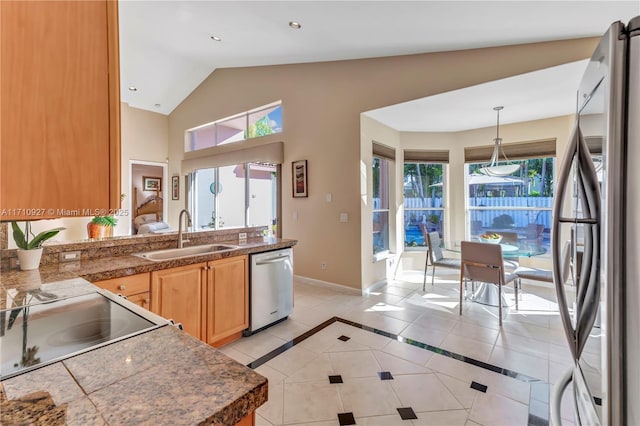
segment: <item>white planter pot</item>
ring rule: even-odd
[[[42,254],[43,248],[36,249],[28,250],[18,249],[17,253],[19,261],[19,265],[21,270],[31,270],[38,269],[40,262]]]

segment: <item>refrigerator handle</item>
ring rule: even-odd
[[[561,255],[561,236],[560,227],[562,223],[571,222],[571,219],[562,217],[562,210],[567,192],[567,184],[570,178],[571,168],[576,153],[579,128],[577,122],[571,136],[561,168],[558,175],[558,180],[552,215],[552,239],[551,243],[552,266],[554,282],[558,301],[558,308],[573,359],[576,360],[575,333],[571,323],[571,319],[564,287],[562,272],[560,269],[562,264]]]
[[[561,413],[561,407],[562,397],[568,385],[572,381],[573,375],[573,367],[569,367],[567,370],[556,383],[553,387],[550,397],[550,424],[557,426],[562,426]]]

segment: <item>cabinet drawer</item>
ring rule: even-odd
[[[144,292],[146,293],[141,293],[133,295],[127,297],[127,300],[139,306],[148,310],[152,310],[150,309],[151,303],[150,296],[150,292]]]
[[[149,273],[143,273],[124,277],[94,282],[95,285],[110,291],[116,294],[122,294],[126,296],[148,292],[150,291],[150,277]]]

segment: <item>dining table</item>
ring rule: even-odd
[[[521,257],[532,257],[541,255],[546,253],[547,249],[542,245],[536,242],[531,242],[523,240],[517,242],[513,241],[499,243],[502,250],[502,254],[505,264],[506,274],[518,267],[518,259]],[[479,283],[473,285],[471,293],[466,298],[476,303],[497,307],[499,306],[499,296],[500,292],[495,284],[487,283]],[[448,241],[443,241],[442,249],[453,252],[461,253],[461,240],[450,240]],[[497,244],[495,243],[483,242],[476,238],[473,238],[467,241],[481,242],[485,244]],[[503,294],[502,306],[508,306]]]

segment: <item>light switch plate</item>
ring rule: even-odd
[[[331,202],[332,200],[332,195],[331,193],[327,193],[325,197],[326,201],[327,202]]]
[[[345,223],[349,222],[348,221],[348,214],[346,213],[340,213],[340,222]]]

